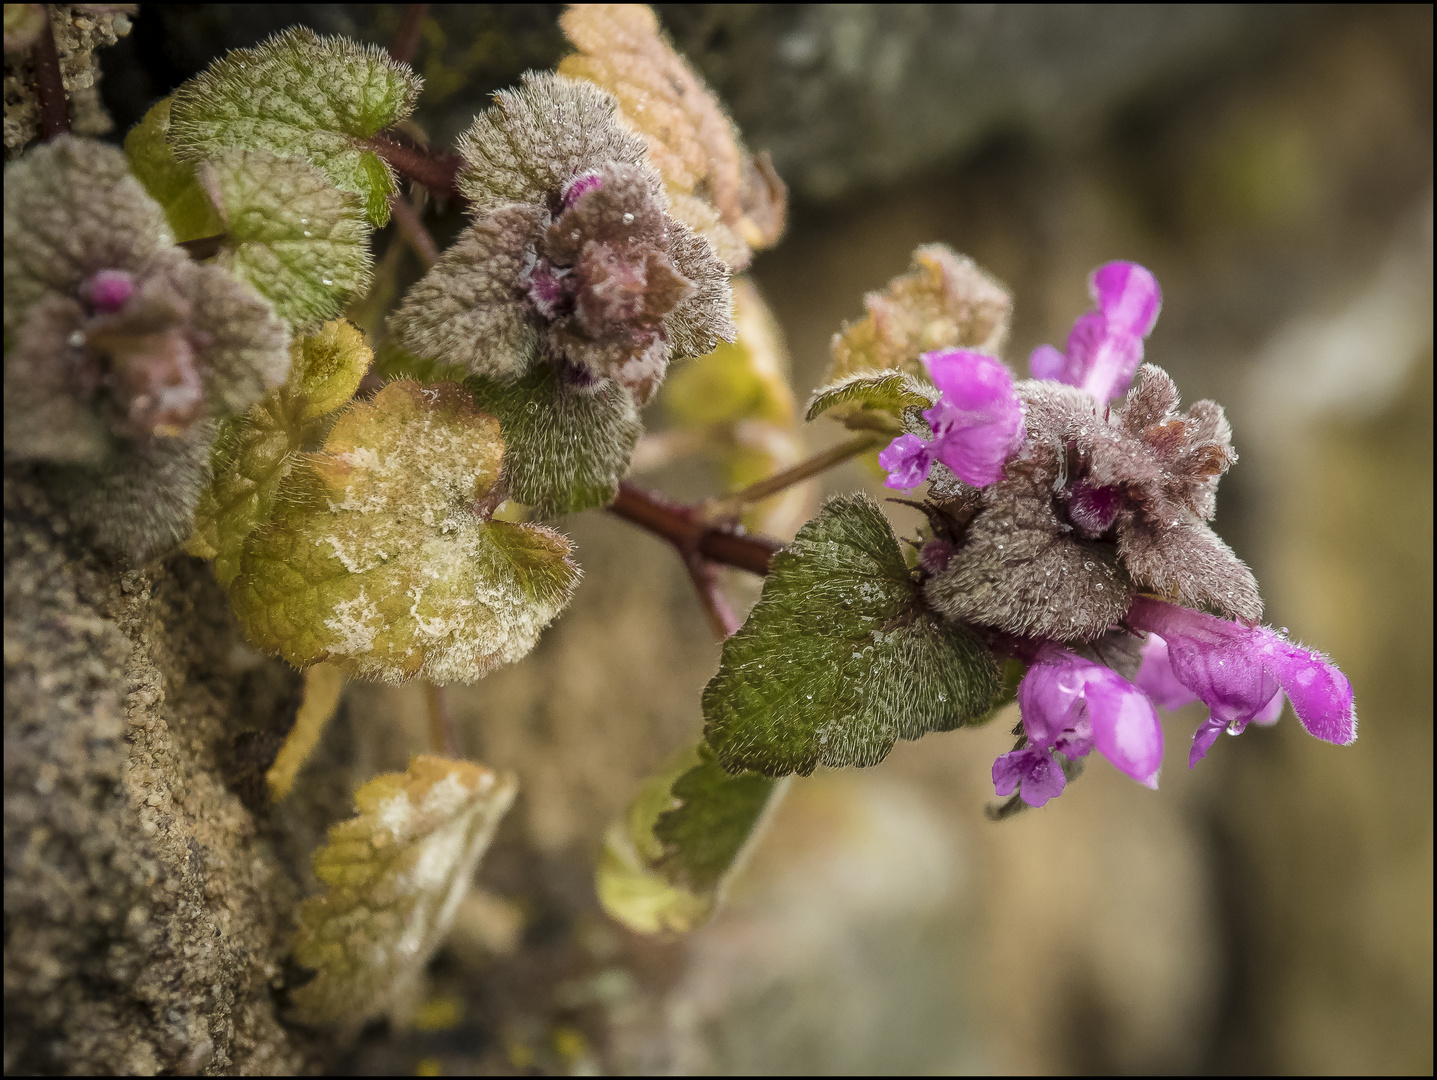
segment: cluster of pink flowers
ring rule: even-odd
[[[879,456],[892,488],[911,488],[927,480],[935,464],[942,464],[962,483],[944,506],[962,509],[970,521],[992,507],[1059,506],[1009,548],[1027,544],[1042,556],[1065,545],[1084,544],[1084,551],[1109,550],[1110,569],[1120,566],[1139,588],[1108,590],[1106,609],[1094,600],[1090,618],[1069,618],[1079,629],[1069,637],[1053,632],[1054,619],[1018,602],[972,601],[973,590],[940,583],[959,559],[925,560],[930,599],[939,597],[953,615],[1021,641],[1030,666],[1018,689],[1025,743],[993,763],[996,792],[1038,807],[1062,792],[1067,781],[1057,754],[1072,762],[1096,749],[1123,773],[1155,788],[1163,754],[1163,732],[1156,712],[1201,700],[1210,715],[1193,736],[1189,765],[1202,759],[1223,730],[1237,735],[1250,723],[1274,723],[1287,699],[1305,730],[1319,739],[1345,746],[1357,737],[1352,685],[1328,658],[1257,622],[1261,606],[1249,573],[1202,522],[1211,518],[1216,479],[1233,459],[1219,407],[1200,402],[1188,419],[1186,442],[1173,436],[1176,396],[1164,374],[1147,366],[1142,396],[1111,416],[1107,406],[1127,392],[1143,362],[1144,344],[1162,305],[1154,275],[1134,263],[1116,262],[1100,266],[1089,279],[1094,308],[1077,319],[1064,352],[1042,345],[1029,359],[1035,381],[1017,386],[1001,360],[954,348],[923,356],[940,397],[924,414],[933,436],[901,435]],[[1140,663],[1130,679],[1097,659],[1087,643],[1108,635],[1144,637]],[[1077,389],[1090,406],[1050,408],[1055,383]],[[1228,606],[1214,601],[1214,583],[1235,583],[1242,602]],[[1224,609],[1227,619],[1156,597],[1164,593]],[[1040,442],[1057,436],[1060,463],[1052,481]],[[1156,538],[1180,524],[1191,541],[1163,551]],[[934,538],[946,555],[972,545],[973,525],[966,536]],[[963,582],[996,578],[997,565],[965,568]]]

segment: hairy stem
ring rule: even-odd
[[[400,142],[389,136],[378,134],[366,139],[363,145],[377,154],[386,161],[401,175],[424,186],[436,197],[452,197],[458,194],[455,179],[464,162],[459,155],[438,153],[419,147]]]
[[[761,501],[880,445],[886,441],[885,437],[874,433],[865,433],[816,454],[807,459],[722,498],[711,500],[706,507],[706,516],[715,519],[734,516],[743,506]]]
[[[40,32],[30,49],[39,111],[39,127],[42,140],[48,141],[55,136],[70,132],[70,118],[48,6],[43,15]]]
[[[425,682],[425,696],[428,715],[430,742],[432,750],[436,753],[451,759],[460,759],[462,755],[457,731],[447,707],[447,695],[444,687],[430,682]]]
[[[389,51],[391,57],[400,63],[412,64],[420,39],[420,31],[423,21],[428,15],[431,5],[427,3],[414,3],[404,5],[399,26]]]
[[[719,582],[716,564],[695,553],[685,558],[685,565],[711,628],[719,641],[725,640],[738,630],[740,623]]]
[[[655,494],[626,483],[621,486],[619,496],[608,508],[610,512],[669,542],[687,559],[693,552],[714,563],[731,566],[762,576],[768,573],[772,558],[783,546],[779,541],[763,536],[744,534],[741,526],[730,526],[705,522],[698,507],[673,503]]]

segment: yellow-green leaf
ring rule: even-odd
[[[124,148],[134,174],[148,192],[162,207],[178,241],[187,241],[224,233],[225,226],[214,203],[199,181],[195,162],[177,160],[168,141],[172,98],[165,98],[152,107],[142,120],[126,136]]]
[[[270,517],[282,485],[296,463],[298,451],[323,436],[323,418],[349,401],[366,373],[373,354],[354,325],[337,320],[291,345],[292,364],[286,382],[252,407],[244,419],[228,427],[220,439],[214,461],[214,477],[197,506],[195,530],[187,546],[191,554],[215,560],[216,575],[227,586],[238,573],[241,550],[248,536]]]
[[[355,1026],[403,1001],[442,939],[498,824],[518,789],[515,780],[472,763],[420,755],[413,759],[406,773],[385,774],[366,782],[355,794],[358,816],[330,828],[328,842],[314,855],[314,868],[327,891],[304,902],[293,953],[299,964],[315,970],[315,978],[292,992],[297,1019],[305,1023]]]
[[[321,452],[307,456],[295,472],[271,524],[248,538],[230,596],[251,641],[299,666],[332,659],[353,675],[396,682],[420,675],[436,683],[473,682],[498,665],[520,659],[566,603],[579,577],[567,540],[551,529],[492,520],[488,500],[499,477],[504,448],[497,419],[477,410],[470,394],[456,383],[425,385],[404,379],[388,384],[372,401],[356,404],[335,423]]]
[[[791,366],[780,326],[754,283],[746,277],[733,278],[734,320],[738,333],[735,342],[722,344],[709,354],[673,368],[660,393],[667,414],[677,428],[703,432],[705,450],[718,462],[725,491],[732,492],[799,462],[804,455],[795,400],[789,384]],[[778,535],[789,535],[813,512],[807,485],[799,485],[747,508],[742,521],[749,528]]]
[[[815,391],[808,405],[805,418],[810,421],[835,408],[842,410],[844,425],[854,430],[871,430],[896,436],[904,433],[903,414],[910,409],[922,409],[933,405],[939,395],[932,383],[903,371],[889,371],[880,373],[857,373],[845,376]]]
[[[608,914],[639,933],[688,932],[704,921],[719,903],[724,884],[750,846],[769,810],[778,803],[787,782],[749,773],[732,776],[718,765],[711,750],[703,744],[684,749],[664,770],[644,782],[624,813],[608,830],[596,877],[597,893]]]

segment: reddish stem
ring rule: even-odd
[[[70,120],[50,14],[46,6],[40,32],[30,49],[39,111],[39,127],[42,140],[48,141],[56,136],[70,131]]]
[[[400,24],[389,52],[391,57],[396,61],[407,64],[412,64],[419,43],[421,26],[428,14],[431,5],[426,3],[405,4]]]
[[[783,546],[769,537],[745,535],[731,527],[708,522],[703,518],[700,507],[674,503],[655,494],[626,483],[621,485],[618,497],[608,508],[614,514],[669,542],[680,554],[715,634],[721,640],[731,636],[740,625],[720,586],[716,572],[719,565],[733,566],[762,576],[767,574],[773,557]]]
[[[733,635],[741,625],[719,582],[716,564],[695,553],[685,558],[685,564],[715,636],[721,641]]]
[[[424,186],[436,197],[451,197],[458,194],[455,179],[464,162],[459,155],[438,153],[419,147],[406,144],[383,134],[377,134],[364,141],[363,145],[377,154],[387,162],[401,175]]]

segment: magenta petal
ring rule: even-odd
[[[1067,382],[1066,374],[1068,365],[1068,357],[1051,345],[1044,344],[1035,349],[1030,355],[1030,374],[1035,379],[1046,379]]]
[[[1022,404],[1014,389],[1011,372],[997,359],[967,350],[949,349],[928,353],[922,357],[941,396],[937,404],[923,413],[935,435],[931,453],[966,483],[976,487],[988,486],[1001,478],[1005,461],[1020,449],[1026,436]]]
[[[1010,796],[1017,787],[1023,802],[1032,807],[1040,807],[1063,792],[1067,778],[1048,752],[1030,746],[1001,756],[993,762],[992,777],[998,796]]]
[[[1118,261],[1105,264],[1094,270],[1089,280],[1089,291],[1100,312],[1104,315],[1113,330],[1140,337],[1148,336],[1155,324],[1161,308],[1161,292],[1154,276],[1147,269],[1136,263]]]
[[[1285,694],[1279,690],[1265,706],[1252,718],[1252,722],[1260,726],[1270,726],[1278,722],[1280,718],[1287,699]]]
[[[1126,393],[1144,356],[1143,342],[1141,338],[1124,334],[1112,334],[1103,339],[1091,353],[1080,386],[1100,402],[1107,403]]]
[[[1299,721],[1308,732],[1319,739],[1340,745],[1350,745],[1357,737],[1357,725],[1351,684],[1329,659],[1316,651],[1305,649],[1264,628],[1256,632],[1263,637],[1262,648],[1267,666],[1290,700]]]
[[[1163,732],[1152,703],[1137,687],[1109,669],[1094,665],[1088,674],[1085,690],[1088,715],[1097,749],[1117,768],[1139,782],[1155,789],[1163,755]]]
[[[879,455],[879,465],[890,474],[885,480],[885,486],[896,489],[910,489],[926,481],[934,459],[929,446],[913,433],[897,436]]]
[[[1208,751],[1218,738],[1226,729],[1226,725],[1218,719],[1210,715],[1199,727],[1194,734],[1190,751],[1189,762],[1190,769],[1195,767],[1197,763],[1203,759]]]
[[[576,177],[568,183],[561,193],[561,201],[565,209],[573,207],[583,196],[603,186],[603,177],[596,173],[588,173]]]
[[[97,313],[112,314],[123,308],[133,294],[135,287],[133,275],[126,271],[114,269],[106,269],[96,273],[83,284],[81,291],[83,297],[88,300]]]
[[[1146,694],[1157,705],[1168,710],[1174,710],[1198,700],[1197,696],[1179,681],[1173,673],[1166,642],[1158,634],[1149,634],[1143,649],[1141,664],[1134,680],[1135,685]]]
[[[1128,620],[1131,626],[1160,634],[1166,642],[1173,677],[1207,705],[1216,719],[1241,729],[1267,705],[1278,688],[1278,682],[1266,668],[1253,629],[1200,612],[1148,598],[1139,598],[1130,609]]]
[[[1240,732],[1249,722],[1265,720],[1275,707],[1273,701],[1284,690],[1304,728],[1313,736],[1344,746],[1356,739],[1356,721],[1352,685],[1325,655],[1296,645],[1269,628],[1247,626],[1142,596],[1131,606],[1127,619],[1130,626],[1162,635],[1166,642],[1173,676],[1211,708],[1214,721]]]
[[[1044,747],[1051,746],[1067,731],[1075,731],[1081,706],[1084,683],[1081,674],[1081,665],[1091,663],[1060,647],[1050,644],[1043,647],[1019,684],[1017,696],[1024,729],[1031,744]]]

